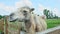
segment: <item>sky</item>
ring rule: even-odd
[[[13,12],[16,11],[17,11],[17,9],[21,7],[26,5],[27,6],[32,7],[30,8],[35,8],[34,14],[35,13],[36,14],[43,15],[43,10],[45,9],[49,9],[47,10],[53,11],[53,13],[60,17],[60,0],[0,0],[0,15],[8,15]]]

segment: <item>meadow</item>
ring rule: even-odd
[[[47,24],[47,28],[52,28],[60,25],[60,19],[46,19]]]

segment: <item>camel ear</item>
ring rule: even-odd
[[[30,11],[32,11],[30,12],[34,11],[34,9],[33,7]]]

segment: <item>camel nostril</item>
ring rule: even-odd
[[[23,12],[25,13],[28,12],[24,10]]]
[[[11,14],[9,15],[12,16],[15,14],[13,13]]]

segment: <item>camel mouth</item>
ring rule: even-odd
[[[14,20],[10,20],[10,22],[14,22],[18,20],[16,19]]]

